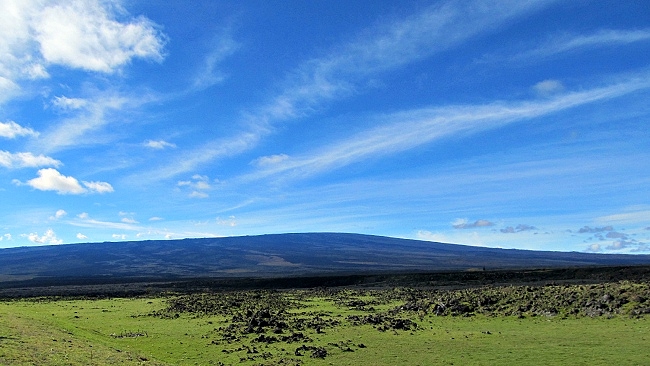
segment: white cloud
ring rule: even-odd
[[[13,98],[19,95],[21,91],[18,84],[1,75],[0,76],[0,106],[4,102]]]
[[[29,136],[38,137],[39,133],[30,128],[26,128],[21,126],[13,121],[8,121],[6,122],[0,122],[0,137],[3,137],[11,139],[21,136]]]
[[[48,219],[53,220],[57,220],[62,218],[66,216],[67,214],[68,213],[64,210],[60,209],[58,210],[57,210],[55,214]]]
[[[55,191],[59,194],[67,194],[100,193],[112,192],[113,188],[110,184],[103,182],[88,182],[84,181],[83,183],[86,188],[82,187],[77,179],[73,177],[63,175],[55,169],[51,168],[44,169],[40,169],[37,173],[39,177],[27,181],[25,184],[39,190],[46,191]]]
[[[12,0],[5,0],[0,3],[0,41],[0,104],[20,94],[21,90],[18,81],[22,79],[30,79],[47,77],[32,37],[30,25],[31,20],[39,5],[35,1]]]
[[[81,233],[78,233],[76,236],[77,239],[84,240],[89,238],[85,235]]]
[[[449,243],[450,239],[445,235],[440,233],[435,233],[430,231],[424,230],[420,230],[416,232],[416,237],[418,240],[422,240],[443,243]]]
[[[63,96],[55,97],[52,101],[52,105],[62,110],[68,111],[71,110],[76,110],[81,109],[85,107],[89,104],[89,100],[78,98],[70,98]]]
[[[488,245],[485,238],[477,232],[473,231],[463,231],[459,235],[458,231],[451,233],[445,233],[433,232],[425,230],[419,230],[416,234],[416,239],[421,240],[430,241],[443,243],[458,244],[464,245],[479,246],[483,247],[488,246],[500,246],[497,244],[492,242],[492,240],[487,239]]]
[[[209,177],[202,175],[196,174],[192,176],[192,180],[183,181],[179,181],[177,184],[178,187],[188,187],[193,192],[190,192],[189,197],[194,198],[205,198],[210,197],[206,191],[212,190]]]
[[[586,249],[587,252],[601,252],[602,250],[601,245],[598,243],[591,243],[593,244],[589,244]]]
[[[25,235],[24,234],[21,236],[27,237],[31,242],[41,244],[62,244],[64,240],[57,238],[55,233],[52,229],[48,229],[43,235],[44,236],[39,236],[38,233],[32,233]]]
[[[0,103],[7,101],[21,93],[20,81],[38,79],[50,77],[46,69],[53,64],[90,71],[106,73],[114,73],[135,58],[149,59],[159,61],[163,59],[163,49],[166,38],[150,20],[142,16],[133,18],[121,7],[119,1],[87,0],[2,0],[0,4],[0,82]]]
[[[85,212],[82,213],[76,216],[80,219],[84,220],[89,218],[89,214]]]
[[[199,198],[203,199],[204,198],[208,198],[209,196],[207,193],[198,191],[192,191],[189,195],[189,197],[194,198]]]
[[[112,234],[112,238],[115,239],[119,239],[124,240],[128,237],[127,236],[126,234]]]
[[[153,222],[154,221],[160,221],[164,220],[164,219],[160,217],[155,216],[148,219],[148,220]]]
[[[277,164],[290,158],[289,157],[289,156],[285,154],[278,154],[276,155],[264,156],[257,159],[256,159],[250,163],[252,164],[261,167]]]
[[[136,224],[139,222],[132,218],[130,218],[125,217],[121,219],[121,222],[129,224]]]
[[[163,57],[164,38],[158,31],[154,23],[144,17],[135,18],[126,23],[119,22],[115,18],[117,12],[123,12],[116,3],[108,3],[96,0],[76,0],[54,3],[42,8],[31,24],[43,58],[47,63],[64,65],[68,67],[107,73],[111,73],[129,62],[133,58],[146,58],[160,61]]]
[[[17,168],[34,167],[51,166],[58,167],[62,165],[62,162],[53,158],[41,154],[36,156],[29,152],[12,153],[0,150],[0,166],[8,168]]]
[[[144,146],[154,149],[155,149],[176,148],[176,144],[167,142],[168,141],[160,140],[148,140],[143,143]]]
[[[610,245],[605,248],[607,250],[612,250],[616,251],[626,249],[629,247],[630,243],[626,241],[622,240],[618,241],[615,241]]]
[[[113,188],[109,183],[105,182],[91,182],[83,181],[84,186],[91,192],[95,192],[101,194],[114,192]]]
[[[233,227],[234,227],[238,224],[237,223],[235,216],[230,216],[226,219],[217,218],[216,221],[218,225]]]
[[[533,86],[534,91],[538,94],[542,96],[548,96],[560,92],[564,89],[564,85],[558,80],[549,79],[539,82]]]
[[[36,189],[44,191],[55,191],[59,194],[81,194],[87,191],[79,184],[78,180],[73,177],[61,175],[56,169],[50,168],[39,170],[37,173],[39,177],[27,181],[26,184]]]

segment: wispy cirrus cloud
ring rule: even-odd
[[[211,44],[211,48],[203,60],[202,64],[193,80],[192,87],[192,91],[202,90],[222,82],[227,77],[218,67],[222,61],[236,52],[240,48],[240,44],[233,39],[228,29],[227,29],[215,36]]]
[[[147,140],[142,144],[146,147],[158,150],[161,150],[167,148],[176,148],[176,144],[168,142],[164,140]]]
[[[536,61],[541,59],[555,56],[571,52],[575,52],[597,48],[629,45],[640,42],[645,42],[650,41],[650,28],[643,29],[602,29],[589,34],[555,34],[532,48],[513,55],[501,55],[491,54],[483,56],[478,62],[481,63],[491,63],[510,62],[515,63],[523,61]]]
[[[596,47],[620,45],[628,44],[637,42],[650,41],[650,28],[645,29],[631,30],[605,29],[591,34],[581,35],[566,35],[558,36],[553,39],[548,41],[537,48],[519,55],[518,58],[523,58],[542,57],[582,49],[592,47]]]
[[[138,240],[144,240],[144,238],[157,238],[164,237],[164,239],[194,237],[218,237],[218,234],[205,232],[196,232],[184,231],[174,232],[167,229],[157,229],[151,226],[144,226],[140,224],[132,218],[122,217],[119,222],[114,221],[100,220],[93,218],[87,213],[83,213],[67,223],[73,226],[91,229],[107,230],[122,232],[130,232],[135,234],[114,233],[110,235],[114,239],[124,240],[131,235]],[[153,217],[148,220],[152,223],[163,219],[157,217]]]
[[[617,213],[596,218],[596,222],[603,223],[630,224],[634,224],[645,223],[650,221],[650,209],[646,206],[642,206],[638,207],[632,207],[627,210],[623,212]],[[650,226],[646,229],[650,230]]]
[[[87,98],[70,98],[63,96],[55,97],[52,101],[69,115],[69,116],[53,123],[51,128],[42,132],[37,142],[31,143],[30,147],[34,149],[41,149],[49,152],[78,147],[82,145],[90,145],[100,142],[106,142],[107,136],[98,137],[93,134],[111,123],[118,121],[124,122],[124,114],[156,99],[154,95],[146,93],[136,96],[123,94],[119,92],[109,91],[92,92]]]
[[[628,77],[618,83],[588,90],[559,94],[549,99],[512,102],[502,102],[483,105],[465,105],[413,110],[381,117],[380,126],[360,133],[311,152],[263,168],[243,178],[246,180],[257,179],[279,174],[287,174],[295,178],[302,178],[332,170],[372,157],[383,156],[411,149],[451,135],[470,134],[541,116],[598,101],[605,101],[650,88],[649,74],[645,72],[632,77]]]
[[[126,222],[117,222],[97,220],[92,218],[87,214],[83,215],[79,215],[76,220],[73,220],[69,222],[72,226],[91,228],[109,229],[131,231],[142,231],[147,229],[134,223]]]
[[[259,166],[261,167],[274,165],[286,160],[290,157],[286,154],[275,154],[277,155],[264,156],[256,159],[251,162],[252,165]]]
[[[303,62],[300,66],[288,74],[278,93],[270,97],[267,103],[243,112],[245,116],[240,124],[249,128],[231,137],[211,142],[195,150],[178,154],[175,162],[145,175],[147,179],[159,180],[169,178],[193,170],[200,165],[218,159],[235,155],[254,147],[264,137],[272,133],[274,125],[283,121],[313,114],[326,103],[341,99],[361,91],[366,80],[370,77],[392,69],[398,68],[458,45],[474,36],[487,33],[518,17],[539,9],[555,1],[552,0],[526,1],[455,1],[451,0],[428,7],[408,17],[379,24],[360,33],[356,38],[333,47],[330,52]]]

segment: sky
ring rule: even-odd
[[[650,2],[643,0],[618,1],[486,0],[231,1],[59,0],[0,0],[0,32],[0,248],[39,245],[234,236],[297,232],[346,232],[501,248],[612,253],[650,253]]]

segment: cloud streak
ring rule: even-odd
[[[508,103],[503,102],[484,105],[454,106],[416,110],[397,113],[383,117],[384,122],[381,126],[361,133],[317,151],[301,156],[296,156],[247,176],[245,179],[258,179],[286,172],[297,178],[302,178],[339,168],[372,157],[383,156],[411,149],[453,135],[467,135],[542,116],[599,101],[609,100],[641,90],[650,88],[650,75],[644,73],[612,85],[584,91],[565,93],[550,99]]]
[[[541,59],[553,57],[567,53],[574,52],[602,47],[612,47],[650,41],[650,28],[643,29],[602,29],[594,33],[588,34],[555,34],[534,48],[523,51],[515,55],[486,55],[477,63],[494,63],[507,62],[515,64],[522,61],[531,62],[529,61],[537,62]]]
[[[51,128],[43,132],[38,140],[30,145],[34,149],[41,149],[48,152],[74,148],[84,145],[91,145],[100,142],[105,142],[107,137],[93,138],[93,133],[111,123],[125,120],[124,116],[127,112],[150,102],[156,98],[149,93],[137,96],[124,95],[118,92],[110,91],[101,91],[88,98],[68,98],[64,96],[56,97],[53,103],[57,103],[72,113],[72,116],[59,121]]]
[[[449,1],[434,5],[406,18],[380,24],[368,29],[352,40],[335,47],[326,55],[308,60],[288,75],[279,93],[271,97],[267,103],[244,113],[245,117],[241,123],[250,129],[231,137],[211,142],[195,150],[179,154],[175,162],[146,175],[146,179],[166,179],[193,170],[200,165],[246,151],[257,145],[262,138],[272,133],[275,124],[313,114],[325,104],[359,92],[363,87],[363,79],[403,66],[458,45],[472,37],[492,31],[510,20],[539,9],[553,1],[549,0],[529,1],[513,1]]]
[[[623,30],[609,29],[601,30],[595,33],[586,35],[562,36],[556,38],[531,51],[521,54],[516,58],[526,58],[545,57],[561,53],[593,47],[606,46],[613,46],[619,44],[623,45],[637,42],[650,41],[650,28],[645,29],[633,30]]]
[[[144,146],[152,149],[161,150],[167,148],[176,148],[176,144],[172,143],[162,140],[148,140],[143,143]]]
[[[223,72],[220,71],[218,67],[222,61],[236,52],[240,47],[239,43],[235,42],[230,35],[229,31],[225,31],[223,34],[219,34],[212,42],[212,48],[204,59],[202,64],[193,81],[192,86],[192,91],[197,91],[202,90],[222,82],[226,77]]]

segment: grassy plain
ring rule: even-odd
[[[620,283],[595,286],[564,286],[492,288],[443,292],[406,289],[362,290],[341,289],[333,290],[248,291],[128,298],[89,299],[41,298],[0,301],[0,365],[355,365],[503,365],[526,364],[561,365],[644,365],[650,360],[650,323],[644,316],[649,288],[647,284]],[[554,303],[541,295],[574,300]]]

